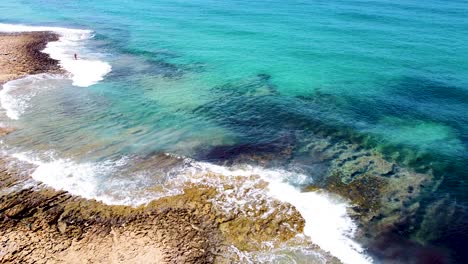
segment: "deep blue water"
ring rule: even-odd
[[[467,227],[468,183],[468,2],[463,0],[442,1],[436,0],[384,0],[362,1],[349,0],[263,1],[219,1],[203,0],[189,1],[17,1],[3,0],[0,4],[1,22],[92,29],[97,35],[88,45],[112,65],[113,70],[102,82],[84,89],[73,88],[69,83],[56,84],[69,89],[47,91],[33,97],[30,108],[15,125],[28,129],[19,130],[12,141],[21,149],[54,150],[60,155],[87,161],[98,161],[122,155],[168,152],[195,158],[206,157],[213,147],[231,145],[267,145],[273,148],[307,141],[309,133],[318,133],[331,137],[334,141],[347,140],[385,154],[388,159],[419,172],[431,171],[442,184],[424,199],[428,203],[447,198],[455,208],[452,217],[437,227],[446,230],[442,235],[425,241],[426,245],[447,249],[452,262],[467,262],[468,231]]]

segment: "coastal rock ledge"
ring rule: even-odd
[[[66,192],[53,190],[39,184],[29,188],[21,188],[11,191],[21,183],[14,171],[4,169],[0,174],[0,190],[4,191],[0,199],[0,263],[212,263],[217,255],[221,255],[220,236],[218,229],[209,221],[181,206],[187,203],[184,195],[158,200],[146,206],[135,208],[124,206],[109,206],[93,200],[88,200],[70,195]],[[10,192],[5,194],[6,189]]]

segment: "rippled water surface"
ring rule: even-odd
[[[126,161],[159,153],[168,153],[197,160],[215,162],[240,153],[281,152],[288,148],[301,149],[315,142],[318,135],[333,142],[348,141],[363,148],[378,151],[401,166],[423,173],[432,172],[439,185],[421,200],[423,207],[438,201],[449,204],[445,217],[430,227],[441,231],[436,236],[404,230],[397,236],[409,239],[413,252],[428,252],[432,247],[444,252],[444,260],[461,263],[467,261],[468,231],[466,208],[468,204],[468,18],[468,2],[461,0],[446,1],[388,0],[360,1],[354,0],[258,1],[233,0],[229,1],[18,1],[2,0],[0,4],[1,23],[60,27],[93,30],[94,37],[66,51],[92,61],[106,61],[113,69],[101,81],[88,87],[78,87],[75,80],[45,76],[22,81],[2,96],[1,105],[7,109],[2,117],[2,123],[20,128],[3,141],[9,152],[20,153],[37,164],[45,160],[62,160],[50,166],[52,171],[58,167],[72,174],[76,164],[81,164],[81,175],[73,188],[84,184],[103,189],[117,188],[122,183],[138,188],[167,180],[159,178],[150,183],[144,174],[133,174],[122,168]],[[312,163],[297,150],[294,162],[277,157],[275,166],[287,170],[297,170],[308,176],[306,183],[318,182],[328,164]]]

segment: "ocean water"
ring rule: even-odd
[[[18,1],[2,0],[0,4],[0,31],[54,31],[62,36],[59,42],[50,43],[45,50],[70,73],[65,76],[42,74],[6,83],[0,93],[1,123],[19,129],[2,140],[2,150],[22,161],[37,166],[32,177],[49,185],[89,198],[96,198],[112,204],[140,204],[160,196],[179,193],[173,182],[189,171],[213,171],[225,174],[257,174],[270,183],[270,196],[296,206],[306,220],[305,234],[321,247],[346,263],[385,262],[384,253],[372,252],[353,237],[359,226],[347,213],[349,203],[333,196],[301,191],[299,187],[319,182],[325,168],[320,164],[312,164],[298,152],[294,164],[278,155],[276,166],[265,167],[260,164],[236,164],[232,166],[218,162],[233,153],[280,152],[290,146],[300,149],[314,143],[316,134],[335,142],[346,141],[383,154],[389,161],[414,171],[433,174],[439,185],[421,199],[421,214],[434,209],[430,205],[441,202],[441,216],[426,228],[403,227],[397,236],[412,245],[406,254],[423,264],[430,260],[417,254],[433,250],[442,253],[432,258],[446,264],[468,262],[468,256],[464,249],[468,246],[468,150],[468,2],[461,0],[444,1],[388,0],[358,1],[349,0],[307,1],[213,1],[209,0],[183,1]],[[185,167],[169,173],[158,168],[131,165],[156,153],[164,153],[187,159]],[[160,194],[142,191],[156,185],[166,186],[167,192]],[[220,156],[216,151],[227,147],[231,151]],[[308,257],[296,257],[295,261],[307,263]],[[81,60],[71,60],[75,52]]]

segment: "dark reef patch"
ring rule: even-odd
[[[197,156],[197,159],[209,161],[214,162],[237,159],[243,155],[260,155],[270,153],[275,154],[281,151],[281,147],[274,144],[241,144],[239,145],[216,146],[210,149],[207,153],[203,155]]]
[[[439,264],[458,263],[450,256],[450,252],[442,248],[434,246],[425,246],[391,233],[389,233],[381,236],[378,240],[373,243],[369,249],[369,253],[379,260],[383,263],[400,263],[423,264]]]

